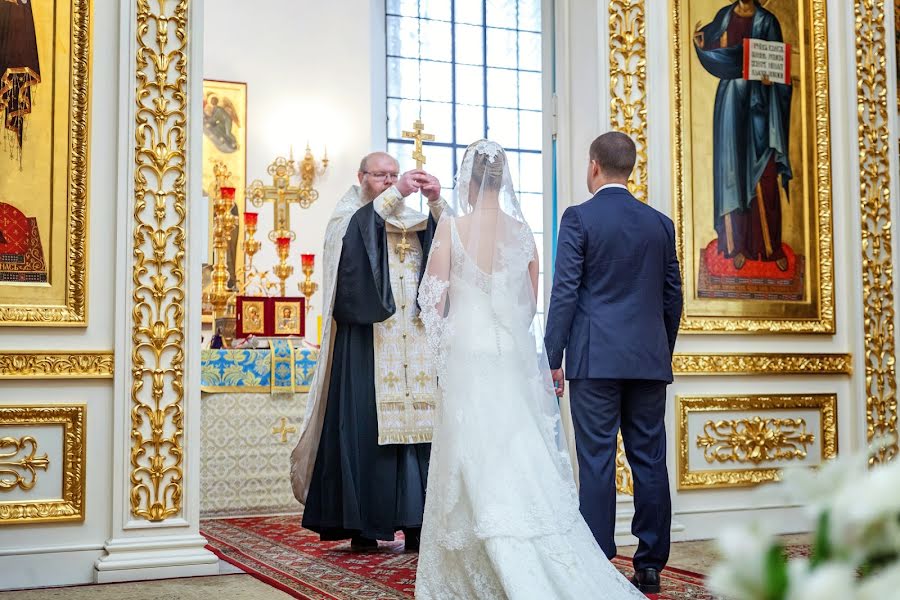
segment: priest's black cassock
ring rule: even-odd
[[[374,203],[367,203],[351,217],[345,236],[337,272],[333,316],[336,327],[324,421],[303,516],[303,526],[320,534],[321,540],[337,540],[359,536],[372,539],[393,540],[396,530],[421,529],[431,444],[400,444],[378,445],[373,324],[385,321],[396,312],[389,271],[389,247],[385,221],[375,210]],[[436,225],[434,217],[429,215],[425,229],[417,232],[422,250],[421,281]]]

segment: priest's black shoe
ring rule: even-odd
[[[351,540],[351,550],[355,552],[363,552],[377,550],[378,545],[376,540],[360,536],[354,536]]]
[[[417,529],[404,529],[405,545],[405,550],[411,552],[419,552],[421,529],[415,528]]]
[[[660,593],[660,575],[658,569],[649,568],[637,570],[631,581],[642,593],[649,594],[656,594]]]

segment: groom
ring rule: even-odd
[[[626,453],[634,477],[635,509],[632,531],[640,541],[634,557],[634,584],[644,593],[659,593],[659,575],[670,554],[671,503],[666,462],[665,412],[667,386],[673,379],[671,362],[682,309],[681,277],[676,253],[674,227],[670,218],[635,199],[625,187],[635,164],[636,150],[633,141],[625,134],[610,131],[591,143],[587,182],[593,197],[583,204],[569,207],[563,214],[559,231],[554,284],[548,313],[545,340],[550,366],[559,394],[563,392],[566,377],[561,366],[565,353],[579,469],[581,512],[608,559],[617,554],[614,538],[616,510],[615,461],[617,431],[621,428]]]

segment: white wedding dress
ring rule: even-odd
[[[572,467],[563,437],[558,402],[532,327],[535,311],[536,251],[531,231],[522,219],[505,164],[505,154],[495,143],[482,141],[470,147],[462,166],[458,189],[466,198],[456,206],[456,217],[445,217],[438,226],[427,270],[421,282],[419,301],[428,338],[438,364],[442,396],[437,407],[416,584],[416,598],[424,600],[477,599],[596,599],[618,600],[645,598],[607,560],[580,514]],[[478,163],[488,161],[486,174]]]

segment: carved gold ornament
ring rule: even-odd
[[[52,461],[59,461],[62,480],[59,487],[62,491],[62,497],[49,499],[44,497],[32,501],[18,500],[3,501],[0,495],[0,526],[18,524],[66,521],[83,521],[85,513],[86,406],[82,404],[39,406],[0,406],[0,427],[7,429],[28,429],[37,426],[59,426],[62,430],[62,451],[60,457],[48,458],[47,454],[38,455],[39,434],[6,436],[0,439],[0,494],[17,489],[28,492],[37,484],[37,470],[47,471]]]
[[[49,351],[10,352],[0,351],[0,379],[83,378],[113,378],[114,356],[112,352],[65,352],[61,353]]]
[[[132,334],[131,377],[131,512],[134,517],[158,522],[179,514],[182,508],[184,440],[185,262],[188,108],[187,0],[136,0],[137,24],[134,171]]]
[[[643,202],[647,202],[648,196],[646,74],[645,0],[610,0],[608,7],[609,13],[609,64],[611,111],[611,127],[630,136],[636,144],[637,158],[635,169],[629,184],[629,189],[635,197]]]
[[[10,437],[0,438],[0,492],[12,490],[17,487],[24,491],[32,490],[37,481],[37,469],[46,471],[49,465],[48,455],[36,456],[38,449],[37,439],[30,436],[24,436],[18,439]],[[17,458],[19,454],[25,455]]]
[[[781,469],[771,463],[819,465],[837,455],[837,398],[835,394],[805,395],[700,397],[676,397],[676,454],[678,488],[684,490],[750,486],[780,480]],[[691,463],[691,446],[704,450],[701,462],[711,466],[733,464],[742,468],[699,468]],[[702,434],[696,435],[690,429],[689,416],[695,412],[709,418],[704,419]],[[818,411],[820,426],[816,431],[808,431],[806,418],[795,413]],[[809,457],[809,446],[818,448],[818,456]],[[724,412],[727,418],[718,418]]]
[[[679,376],[701,375],[852,375],[852,356],[848,354],[786,354],[772,353],[738,354],[723,353],[709,354],[694,354],[676,353],[673,357],[673,371]]]
[[[628,464],[624,448],[624,442],[620,431],[617,437],[617,444],[615,461],[616,473],[616,487],[617,493],[632,496],[634,495],[633,478],[632,473]]]
[[[733,419],[705,422],[703,434],[697,436],[696,445],[704,450],[704,457],[708,463],[746,463],[759,464],[764,462],[787,461],[806,458],[809,446],[815,442],[815,436],[806,430],[806,421],[801,418],[764,418],[756,416],[748,419]]]
[[[855,0],[855,6],[860,194],[862,252],[863,320],[865,347],[865,362],[867,442],[882,439],[891,440],[870,457],[870,464],[883,463],[895,458],[900,450],[898,440],[894,329],[895,317],[893,286],[893,274],[889,147],[890,140],[887,68],[886,62],[887,44],[885,0]]]

